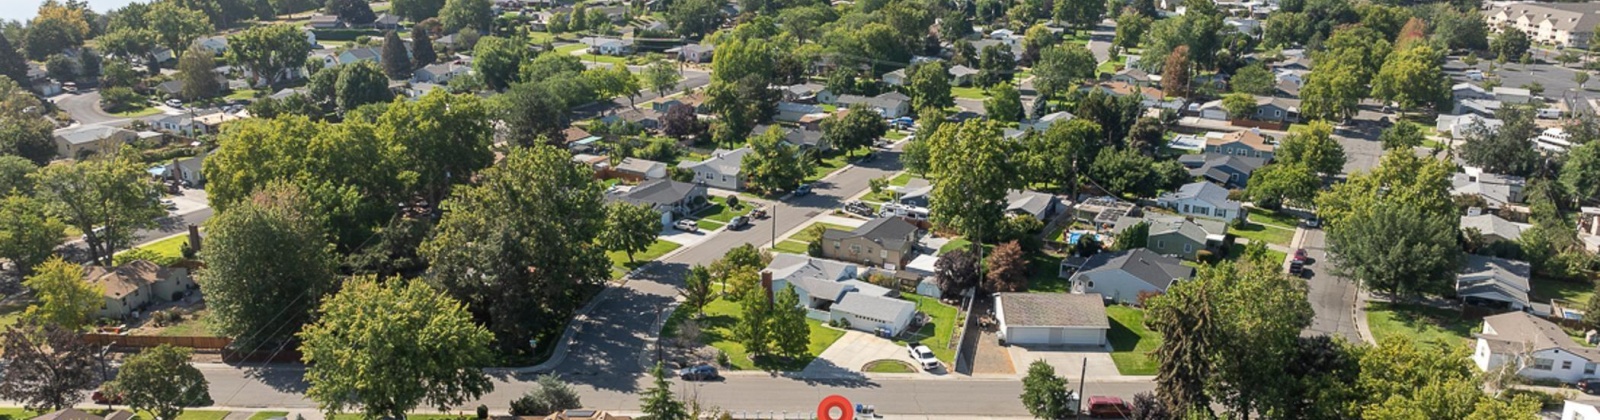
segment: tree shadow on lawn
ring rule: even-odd
[[[1470,337],[1476,325],[1475,320],[1465,318],[1459,310],[1433,307],[1417,304],[1382,302],[1371,302],[1368,310],[1385,311],[1389,313],[1390,320],[1410,330],[1409,334],[1418,339],[1436,341],[1437,337],[1427,337],[1448,334],[1464,340]]]

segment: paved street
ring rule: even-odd
[[[54,103],[73,118],[82,124],[101,124],[108,123],[115,124],[131,120],[106,113],[99,107],[100,94],[97,90],[80,94],[63,94],[52,98]]]
[[[1341,336],[1353,344],[1362,342],[1356,330],[1353,305],[1356,301],[1357,288],[1353,281],[1334,275],[1331,269],[1333,264],[1327,257],[1324,231],[1320,229],[1306,229],[1302,245],[1306,250],[1312,262],[1304,268],[1310,272],[1308,283],[1308,295],[1314,314],[1311,326],[1302,333],[1309,335],[1330,335]]]
[[[1497,64],[1493,74],[1499,78],[1503,87],[1519,87],[1536,82],[1544,87],[1543,96],[1554,99],[1560,99],[1567,95],[1571,95],[1582,98],[1592,98],[1600,95],[1594,92],[1579,89],[1573,78],[1575,70],[1552,64],[1530,64],[1508,63]],[[1481,83],[1466,79],[1463,72],[1446,72],[1456,82]],[[1446,64],[1453,68],[1473,68],[1463,63],[1457,58],[1452,58]],[[1489,60],[1480,60],[1475,68],[1488,72]]]
[[[1105,19],[1090,32],[1090,40],[1087,44],[1087,47],[1095,57],[1098,63],[1103,63],[1110,60],[1110,47],[1115,35],[1115,21],[1110,19]]]

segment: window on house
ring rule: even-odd
[[[1164,241],[1162,240],[1157,240],[1155,243],[1155,247],[1159,249],[1164,247]]]
[[[1553,360],[1549,359],[1539,358],[1535,358],[1533,366],[1534,369],[1543,370],[1551,370],[1553,366]]]
[[[840,241],[834,241],[833,244],[834,248],[837,249],[841,247],[841,245]]]
[[[1093,288],[1094,286],[1094,282],[1091,280],[1086,283],[1086,287]]]
[[[886,259],[887,257],[887,251],[886,249],[882,249],[881,251],[880,249],[880,258],[882,258]]]
[[[852,245],[851,250],[852,253],[860,253],[862,248],[858,245]]]
[[[1584,374],[1594,374],[1596,369],[1596,363],[1585,363],[1584,370]]]
[[[1192,252],[1192,245],[1190,244],[1184,244],[1183,249],[1185,254]]]
[[[1562,361],[1561,369],[1564,370],[1570,370],[1572,366],[1572,362],[1570,361]]]

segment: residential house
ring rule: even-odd
[[[897,92],[889,92],[873,97],[867,97],[856,95],[839,95],[836,101],[840,107],[846,107],[858,104],[862,104],[876,111],[886,118],[896,118],[910,114],[910,98],[904,94]]]
[[[689,106],[693,110],[697,110],[705,101],[705,96],[699,92],[690,94],[660,99],[651,103],[651,108],[656,111],[663,114],[669,111],[672,106],[679,105]]]
[[[1142,217],[1125,216],[1118,220],[1112,232],[1119,233],[1141,222],[1149,225],[1145,248],[1160,255],[1173,256],[1188,260],[1198,260],[1197,255],[1200,250],[1218,251],[1226,239],[1227,233],[1225,223],[1217,220],[1188,218],[1168,215],[1149,214]]]
[[[812,130],[796,127],[791,127],[768,125],[758,125],[751,131],[750,136],[753,137],[763,135],[770,129],[776,128],[783,133],[784,141],[802,149],[818,149],[823,151],[832,150],[831,146],[823,141],[823,132],[816,130]]]
[[[1042,132],[1046,130],[1057,122],[1063,122],[1072,120],[1074,115],[1065,111],[1058,111],[1040,117],[1032,122],[1024,123],[1025,127],[1031,128],[1036,131]]]
[[[225,123],[242,119],[248,114],[243,112],[235,113],[222,112],[218,111],[196,116],[193,121],[202,127],[204,133],[209,134],[220,133],[222,127]]]
[[[339,64],[349,64],[361,61],[367,61],[377,63],[381,57],[381,49],[370,47],[364,48],[356,48],[343,51],[339,53],[336,57]]]
[[[910,258],[918,238],[919,227],[898,217],[878,217],[850,231],[828,229],[821,235],[823,257],[856,263],[872,267],[880,266],[892,270],[902,268]]]
[[[947,71],[950,76],[950,83],[955,86],[968,86],[973,82],[973,78],[980,72],[978,70],[962,65],[953,65]]]
[[[1562,413],[1559,420],[1600,420],[1600,409],[1597,409],[1595,405],[1587,404],[1571,400],[1568,400],[1563,403]]]
[[[610,168],[609,158],[602,155],[595,155],[584,153],[577,153],[571,157],[572,162],[581,166],[588,168],[595,173],[596,179],[601,178],[603,174],[608,172]]]
[[[633,40],[629,39],[622,39],[607,37],[582,37],[579,42],[589,47],[587,51],[591,54],[613,56],[624,56],[633,54],[636,48]]]
[[[1106,93],[1116,97],[1123,97],[1131,95],[1141,95],[1141,103],[1145,108],[1181,109],[1184,101],[1178,98],[1166,100],[1163,92],[1159,89],[1151,87],[1134,85],[1127,83],[1113,81],[1099,84],[1098,88]]]
[[[542,418],[542,420],[632,420],[634,417],[613,414],[602,411],[590,409],[568,409],[558,413],[554,413]],[[525,419],[528,417],[518,417]]]
[[[1249,35],[1256,34],[1262,27],[1262,22],[1258,20],[1249,18],[1235,18],[1231,17],[1223,19],[1225,24],[1233,28],[1239,33]]]
[[[668,177],[668,167],[665,163],[649,160],[629,157],[624,159],[612,168],[613,173],[624,179],[635,182],[650,180],[662,179]]]
[[[1312,70],[1313,61],[1303,53],[1299,54],[1292,54],[1288,49],[1282,52],[1286,59],[1272,64],[1270,68],[1274,70],[1295,70],[1308,71]]]
[[[339,29],[345,26],[338,16],[334,15],[325,15],[320,14],[311,16],[306,26],[315,29]]]
[[[1460,115],[1439,115],[1436,120],[1435,130],[1441,133],[1448,133],[1454,138],[1462,138],[1479,130],[1488,130],[1492,132],[1505,123],[1498,119],[1491,118],[1474,113]]]
[[[1245,213],[1238,202],[1229,199],[1227,189],[1212,183],[1203,181],[1183,185],[1176,191],[1161,194],[1156,199],[1157,205],[1176,211],[1181,214],[1191,216],[1224,220],[1245,219]]]
[[[1262,159],[1270,162],[1274,157],[1275,145],[1270,143],[1267,137],[1260,134],[1259,130],[1253,129],[1233,132],[1216,136],[1206,135],[1205,153],[1216,154],[1242,156]]]
[[[378,14],[372,25],[374,29],[387,31],[388,30],[396,30],[400,29],[401,17],[397,15],[386,13]]]
[[[1097,253],[1077,267],[1068,266],[1068,260],[1064,260],[1060,276],[1069,278],[1072,293],[1100,295],[1111,301],[1129,304],[1137,303],[1141,293],[1163,293],[1175,282],[1192,278],[1195,272],[1194,268],[1185,265],[1177,258],[1164,256],[1143,248],[1129,250]]]
[[[1287,83],[1296,87],[1304,87],[1304,77],[1309,74],[1309,70],[1289,69],[1276,69],[1274,73],[1275,82],[1280,83]]]
[[[1065,207],[1060,198],[1054,195],[1035,191],[1012,189],[1007,192],[1005,213],[1012,216],[1029,215],[1038,220],[1047,222]]]
[[[1253,157],[1219,153],[1206,153],[1202,154],[1186,154],[1178,157],[1178,161],[1188,169],[1191,176],[1202,177],[1211,182],[1233,189],[1242,188],[1246,186],[1253,171],[1267,164],[1265,159]]]
[[[427,65],[414,71],[411,81],[421,83],[447,84],[456,77],[468,74],[472,67],[450,62]]]
[[[204,185],[205,178],[202,169],[204,161],[211,152],[203,152],[195,156],[179,158],[175,158],[170,162],[163,166],[164,172],[170,179],[181,181],[187,185],[194,187],[200,187]]]
[[[1506,220],[1492,213],[1474,215],[1468,215],[1460,217],[1460,229],[1464,231],[1471,229],[1476,230],[1485,244],[1503,241],[1516,242],[1520,239],[1520,235],[1523,230],[1527,229],[1527,225]]]
[[[157,130],[177,135],[192,137],[205,133],[205,126],[197,122],[192,114],[188,113],[183,113],[179,114],[166,114],[150,122],[151,125]]]
[[[652,109],[648,108],[630,108],[598,118],[599,123],[612,124],[623,121],[637,125],[647,130],[655,130],[659,129],[661,125],[660,120],[661,114]]]
[[[1463,167],[1463,172],[1453,174],[1451,180],[1452,184],[1450,192],[1452,196],[1465,195],[1474,195],[1482,198],[1488,205],[1489,209],[1499,209],[1507,205],[1522,203],[1525,197],[1524,192],[1526,181],[1523,177],[1485,173],[1482,169],[1474,167]]]
[[[906,330],[916,311],[916,305],[911,302],[894,298],[898,292],[857,279],[859,272],[856,266],[848,263],[785,253],[773,253],[771,261],[762,273],[762,283],[771,294],[792,286],[800,296],[801,304],[807,311],[807,317],[821,321],[847,323],[847,328],[874,333],[881,331],[895,336]]]
[[[605,198],[609,201],[625,202],[638,205],[648,206],[660,212],[662,227],[670,226],[676,218],[691,215],[709,203],[706,186],[702,185],[675,181],[663,178],[646,181],[638,185],[619,189],[608,193]]]
[[[1450,113],[1460,115],[1470,114],[1487,118],[1491,118],[1495,116],[1498,110],[1505,106],[1499,100],[1491,99],[1479,99],[1468,98],[1453,101]]]
[[[225,36],[218,35],[216,36],[210,36],[201,38],[194,41],[194,44],[216,55],[221,55],[228,49],[228,42]]]
[[[1526,312],[1517,311],[1484,317],[1481,332],[1477,334],[1472,360],[1479,369],[1486,372],[1498,369],[1505,364],[1511,364],[1514,374],[1530,380],[1554,380],[1573,384],[1582,379],[1596,378],[1596,362],[1600,362],[1600,349],[1581,345],[1568,336],[1562,328],[1552,322]]]
[[[1530,265],[1525,262],[1493,257],[1469,254],[1465,258],[1465,264],[1457,277],[1455,288],[1456,294],[1466,304],[1483,307],[1517,311],[1527,310],[1531,308]]]
[[[676,57],[680,61],[696,63],[706,63],[711,61],[714,55],[714,47],[706,44],[689,44],[678,47],[676,47],[666,50],[665,52]]]
[[[132,142],[138,137],[134,131],[112,126],[92,125],[79,125],[81,126],[59,129],[54,131],[53,136],[55,140],[58,156],[71,159],[81,158],[90,155],[108,155],[113,154],[123,146]]]
[[[1587,49],[1593,35],[1595,26],[1600,24],[1600,4],[1592,3],[1528,3],[1504,2],[1487,6],[1489,10],[1485,14],[1485,20],[1491,30],[1498,33],[1505,27],[1515,27],[1527,34],[1536,43],[1542,45],[1553,45],[1559,48]]]
[[[807,104],[824,103],[832,103],[835,98],[831,91],[821,84],[811,83],[803,83],[784,87],[783,92],[783,101]]]
[[[773,117],[775,121],[795,123],[807,115],[818,114],[825,112],[823,108],[817,105],[795,102],[782,101],[777,104],[777,114]]]
[[[1476,84],[1464,82],[1452,85],[1452,99],[1458,101],[1468,99],[1496,100],[1495,94],[1487,90]]]
[[[570,148],[577,146],[585,146],[598,141],[602,138],[595,136],[588,132],[578,127],[569,127],[563,131],[563,135],[565,143]]]
[[[1527,103],[1537,98],[1529,89],[1499,86],[1491,90],[1495,97],[1494,99],[1504,103],[1522,104]]]
[[[92,265],[85,268],[85,281],[103,288],[103,305],[97,313],[99,317],[118,319],[136,318],[140,316],[139,312],[153,303],[176,300],[190,292],[199,290],[197,283],[192,279],[187,268],[165,268],[147,260],[136,260],[110,269]]]
[[[885,73],[880,78],[884,84],[891,86],[902,86],[906,84],[907,76],[907,72],[905,68],[901,68]]]
[[[1263,96],[1256,96],[1256,110],[1251,119],[1256,121],[1276,123],[1285,125],[1299,122],[1300,110],[1300,100],[1287,98]]]
[[[752,151],[748,146],[732,150],[718,149],[713,152],[711,156],[700,162],[684,161],[679,163],[678,167],[690,170],[694,173],[694,181],[711,187],[734,191],[742,190],[744,183],[744,178],[741,173],[741,166],[743,157]]]
[[[999,293],[995,295],[996,318],[999,323],[998,336],[1004,343],[1014,345],[1071,346],[1085,346],[1104,347],[1108,345],[1107,334],[1110,326],[1102,296],[1095,294],[1041,293]]]
[[[1274,88],[1274,96],[1286,98],[1300,98],[1301,85],[1290,82],[1277,82]]]
[[[1111,81],[1136,86],[1145,86],[1152,84],[1152,76],[1146,72],[1136,67],[1127,66],[1113,74],[1110,79]]]

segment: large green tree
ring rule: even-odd
[[[665,20],[678,35],[690,38],[698,38],[714,32],[722,22],[724,17],[720,8],[724,3],[713,0],[684,0],[671,3],[665,15]]]
[[[1335,270],[1360,282],[1366,287],[1388,293],[1412,296],[1443,291],[1453,284],[1460,254],[1456,231],[1459,221],[1449,193],[1451,165],[1445,162],[1422,159],[1406,152],[1386,155],[1380,166],[1371,172],[1353,175],[1349,181],[1335,186],[1317,198],[1319,214],[1327,223],[1329,253]]]
[[[176,53],[182,53],[187,50],[195,40],[210,33],[215,30],[205,13],[184,6],[175,1],[164,1],[151,4],[145,14],[145,20],[155,35],[160,45],[165,47]]]
[[[666,96],[668,92],[675,88],[682,77],[681,73],[678,69],[677,65],[667,60],[658,60],[653,62],[644,70],[643,74],[644,86],[657,94],[657,96]]]
[[[28,80],[27,75],[28,70],[26,59],[16,45],[12,44],[5,34],[0,34],[0,76],[4,76],[14,81]]]
[[[293,69],[304,68],[310,46],[301,30],[291,25],[269,25],[249,28],[228,37],[228,48],[225,52],[225,58],[229,63],[249,70],[254,79],[254,83],[282,81]]]
[[[26,322],[10,327],[0,338],[0,362],[7,366],[0,374],[0,398],[20,403],[29,410],[42,412],[59,410],[74,405],[80,401],[84,392],[94,388],[100,381],[103,365],[99,354],[102,349],[83,340],[79,332],[48,324],[43,325]]]
[[[733,329],[733,338],[744,347],[749,354],[756,356],[766,355],[773,350],[774,333],[772,318],[775,312],[767,290],[759,287],[744,287],[737,291],[737,302],[742,310]],[[754,269],[744,268],[741,273],[735,273],[737,277],[755,277],[741,274],[753,274]]]
[[[1027,375],[1023,378],[1023,392],[1021,399],[1024,405],[1035,418],[1046,419],[1061,419],[1068,418],[1076,411],[1077,407],[1071,405],[1070,395],[1067,389],[1068,381],[1064,378],[1057,376],[1054,368],[1043,360],[1035,360],[1028,367]]]
[[[806,309],[801,303],[800,298],[794,287],[790,286],[776,292],[775,301],[770,313],[772,348],[775,353],[786,358],[797,359],[808,355],[810,340],[810,329],[806,321]]]
[[[1274,94],[1276,88],[1276,77],[1262,65],[1258,63],[1239,68],[1229,81],[1232,91],[1265,96]]]
[[[1065,122],[1057,122],[1044,131],[1028,135],[1021,141],[1020,148],[1012,157],[1020,158],[1022,178],[1026,183],[1055,185],[1066,191],[1075,191],[1079,176],[1088,170],[1095,154],[1094,147],[1100,137],[1100,127],[1093,122],[1083,119],[1073,119]]]
[[[1516,60],[1528,51],[1532,44],[1531,39],[1526,32],[1514,27],[1505,27],[1490,43],[1490,52],[1496,55],[1499,61],[1503,62]]]
[[[1532,108],[1527,106],[1506,106],[1496,111],[1496,117],[1503,123],[1497,127],[1490,127],[1479,121],[1469,128],[1460,148],[1459,155],[1466,164],[1478,167],[1490,173],[1521,176],[1531,175],[1540,166],[1540,157],[1533,140],[1542,131],[1535,122]]]
[[[82,231],[92,260],[107,266],[113,265],[111,257],[115,250],[130,245],[135,229],[154,227],[158,218],[166,213],[152,197],[157,197],[156,187],[144,169],[145,165],[128,153],[96,159],[47,166],[34,173],[31,178],[35,186],[35,196],[49,215]]]
[[[494,332],[498,347],[505,350],[529,351],[529,340],[555,333],[566,317],[584,301],[584,291],[607,278],[609,263],[596,239],[604,227],[603,203],[601,190],[589,169],[571,164],[568,152],[548,146],[516,147],[499,164],[479,173],[475,184],[454,189],[450,198],[442,203],[445,213],[431,238],[421,246],[421,253],[431,264],[428,277],[446,293],[467,304],[476,320]]]
[[[1003,215],[1008,190],[1019,183],[1019,175],[1010,159],[1010,146],[1002,139],[1001,124],[993,121],[969,120],[960,124],[947,124],[921,140],[929,143],[930,176],[940,182],[935,183],[930,204],[931,221],[934,225],[955,231],[968,238],[983,239],[999,233],[998,225]]]
[[[348,113],[363,105],[390,101],[393,97],[393,93],[389,90],[388,79],[379,65],[369,61],[361,61],[340,66],[340,72],[334,86],[334,96],[337,107],[343,113]]]
[[[870,146],[888,132],[889,127],[881,115],[869,107],[859,105],[853,107],[842,116],[836,115],[824,119],[821,124],[824,142],[848,154],[856,150]]]
[[[394,0],[392,4],[393,11],[400,16],[415,22],[420,22],[429,18],[437,17],[446,2],[443,0]]]
[[[1419,44],[1392,52],[1372,81],[1372,97],[1382,100],[1397,103],[1401,109],[1409,110],[1425,107],[1443,106],[1450,98],[1450,80],[1444,76],[1441,65],[1442,55],[1429,45]]]
[[[494,361],[490,346],[493,335],[473,320],[462,303],[440,293],[422,281],[398,279],[382,284],[372,277],[357,277],[345,282],[341,291],[321,303],[318,321],[299,333],[309,388],[305,394],[330,415],[357,406],[367,418],[404,417],[407,412],[423,404],[443,410],[474,400],[493,390],[493,383],[481,368]]]
[[[797,146],[784,142],[782,129],[775,126],[770,128],[766,133],[750,138],[749,143],[750,152],[744,156],[741,162],[741,175],[746,177],[748,187],[769,193],[793,190],[803,182],[809,171],[806,164],[802,161]]]
[[[383,115],[378,118],[375,134],[394,152],[395,166],[401,169],[397,177],[409,182],[410,191],[434,201],[446,196],[452,186],[468,182],[473,174],[493,163],[493,129],[487,105],[475,95],[458,95],[436,90],[414,101],[397,102],[389,106]]]
[[[103,304],[105,290],[101,284],[85,282],[83,267],[70,263],[58,257],[53,257],[39,266],[23,281],[23,285],[34,292],[38,302],[29,306],[23,316],[31,321],[41,324],[56,325],[66,329],[76,331],[90,325],[96,313]]]
[[[610,203],[605,208],[605,227],[599,236],[600,243],[609,251],[622,251],[628,256],[629,262],[634,262],[634,254],[648,249],[662,229],[662,217],[660,212],[649,206],[624,202]]]
[[[1300,163],[1273,163],[1259,168],[1251,174],[1251,181],[1245,189],[1245,195],[1261,207],[1274,208],[1284,203],[1309,204],[1313,202],[1322,184],[1321,178],[1307,165]]]
[[[1314,121],[1292,128],[1278,146],[1275,156],[1276,161],[1287,164],[1304,164],[1308,168],[1320,174],[1335,175],[1342,171],[1346,161],[1346,157],[1342,145],[1332,139],[1333,126],[1325,121]]]
[[[67,225],[51,217],[37,200],[23,194],[27,190],[19,190],[5,197],[4,201],[0,201],[0,257],[10,261],[15,265],[19,273],[26,274],[33,272],[35,267],[50,258],[55,248],[63,242],[62,233]],[[81,282],[82,278],[74,279]]]
[[[1562,165],[1558,178],[1562,186],[1577,199],[1583,201],[1589,201],[1600,198],[1600,142],[1589,142],[1574,147],[1567,153],[1566,162]]]
[[[929,107],[947,108],[954,105],[952,94],[950,77],[946,66],[941,62],[931,62],[912,66],[907,69],[908,77],[906,89],[911,97],[912,108],[919,110]]]
[[[341,21],[358,25],[362,25],[369,24],[376,20],[376,16],[370,5],[366,0],[327,0],[324,9],[325,13],[332,14],[338,16]]]
[[[1020,122],[1026,116],[1024,111],[1020,92],[1015,86],[1008,82],[1002,82],[990,89],[989,96],[985,99],[983,104],[986,115],[990,118],[1002,122]]]
[[[209,51],[197,45],[185,52],[179,61],[178,68],[179,72],[178,79],[182,81],[182,88],[179,94],[184,100],[191,101],[215,97],[222,93],[224,87],[223,82],[215,71],[214,55]]]
[[[1051,97],[1072,91],[1084,81],[1095,77],[1097,63],[1094,56],[1082,45],[1068,43],[1045,48],[1031,70],[1034,75],[1033,85],[1041,97]]]
[[[1421,125],[1403,120],[1390,127],[1383,130],[1380,135],[1379,139],[1385,150],[1394,149],[1398,148],[1403,151],[1408,151],[1416,147],[1422,146],[1425,138]]]
[[[210,405],[209,383],[202,373],[190,363],[191,349],[162,344],[126,358],[118,369],[116,379],[107,384],[107,389],[121,397],[125,404],[136,411],[153,413],[157,418],[174,419],[182,414],[185,407]]]
[[[240,349],[252,350],[287,340],[313,317],[313,310],[324,295],[334,290],[337,278],[335,257],[313,205],[308,195],[289,185],[273,184],[256,193],[248,200],[227,208],[207,222],[207,238],[199,256],[208,264],[195,275],[211,311],[211,321],[218,333],[232,338]]]
[[[438,13],[439,20],[445,33],[454,33],[464,28],[476,28],[480,30],[493,27],[493,14],[492,5],[489,0],[446,0]]]
[[[394,80],[405,80],[411,77],[413,66],[409,56],[408,49],[396,31],[390,30],[385,33],[380,56],[383,71],[388,78]]]

